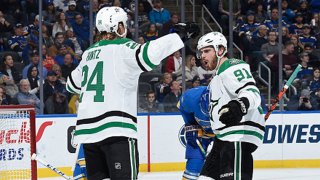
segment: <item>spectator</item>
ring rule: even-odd
[[[32,94],[35,94],[38,98],[40,97],[39,92],[40,84],[39,71],[37,66],[34,65],[32,66],[28,69],[28,72],[27,77],[30,84],[30,89],[32,90],[28,91]]]
[[[139,1],[138,8],[138,20],[139,30],[141,30],[141,32],[145,32],[150,23],[148,16],[148,14],[145,9],[144,4],[144,3]]]
[[[30,85],[28,80],[26,79],[21,79],[19,85],[20,83],[20,92],[17,93],[16,97],[20,105],[33,105],[35,107],[37,115],[38,114],[40,113],[40,99],[35,95],[30,93]]]
[[[304,47],[304,52],[308,53],[309,55],[310,61],[310,65],[314,67],[319,67],[320,65],[320,56],[314,52],[314,50],[313,46],[309,44],[305,44]]]
[[[52,36],[50,34],[52,33],[49,33],[48,27],[44,24],[43,23],[42,28],[43,44],[47,47],[49,47],[53,45],[54,43]]]
[[[48,51],[48,55],[52,57],[55,57],[58,53],[58,47],[62,44],[66,44],[65,39],[66,41],[65,36],[65,34],[61,32],[57,32],[54,40],[54,44],[53,45],[49,47]],[[75,55],[74,51],[73,50],[70,46],[67,46],[67,51],[74,55]]]
[[[191,82],[192,82],[191,87],[189,88],[194,88],[201,85],[201,82],[199,76],[194,76],[194,77]]]
[[[303,89],[300,94],[301,95],[295,95],[291,97],[289,103],[287,104],[288,110],[299,110],[303,111],[316,110],[318,106],[317,103],[317,99],[312,96],[310,96],[311,92],[307,89]]]
[[[168,22],[170,19],[170,12],[166,9],[162,7],[162,1],[160,0],[153,0],[153,8],[149,13],[149,18],[150,22],[156,24],[157,28],[161,30],[164,23]]]
[[[303,27],[303,31],[302,35],[299,36],[299,38],[300,42],[304,45],[306,44],[310,44],[312,46],[314,47],[312,48],[316,48],[317,43],[317,39],[313,36],[311,34],[311,26],[309,24],[305,24]]]
[[[190,83],[193,79],[194,77],[198,75],[198,67],[196,65],[196,60],[194,56],[193,55],[189,55],[186,57],[185,64],[185,81]],[[174,72],[174,73],[176,77],[176,81],[178,81],[181,85],[182,81],[182,68],[179,68],[178,70]]]
[[[45,103],[47,99],[55,93],[53,92],[58,92],[66,94],[65,84],[64,86],[58,79],[57,74],[53,71],[49,71],[47,75],[47,77],[43,86],[44,96],[44,101]]]
[[[282,60],[283,65],[283,69],[285,74],[284,78],[287,79],[290,77],[294,69],[294,68],[298,63],[299,62],[296,56],[293,54],[294,50],[294,46],[292,42],[287,42],[284,46],[284,47],[282,51],[282,56],[283,62]],[[279,56],[278,53],[271,58],[271,67],[272,73],[276,75],[275,78],[274,83],[277,82],[278,78],[279,64],[278,60]]]
[[[69,23],[66,19],[65,14],[64,12],[60,12],[56,17],[56,21],[54,25],[53,26],[52,33],[52,37],[55,37],[58,32],[62,32],[64,33],[68,30],[72,29],[71,25]]]
[[[262,45],[261,47],[262,55],[265,60],[270,61],[273,56],[278,53],[278,42],[276,41],[277,39],[277,32],[275,31],[271,31],[269,32],[268,33],[268,43]]]
[[[14,61],[11,55],[9,54],[5,54],[1,63],[0,69],[0,73],[1,73],[8,76],[11,81],[12,79],[15,83],[19,83],[19,82],[21,79],[22,78],[20,72],[18,72],[14,66]]]
[[[161,108],[156,100],[156,95],[154,91],[151,90],[146,93],[146,97],[145,101],[142,102],[139,108],[139,112],[160,112],[162,111]]]
[[[60,65],[61,67],[64,63],[64,58],[67,53],[70,53],[72,55],[70,52],[68,52],[67,46],[63,44],[62,44],[57,48],[59,49],[58,53],[55,57],[54,59],[56,63]],[[73,64],[78,64],[78,61],[77,60],[73,58]]]
[[[63,76],[62,78],[62,73],[61,66],[57,64],[54,64],[52,67],[52,71],[53,71],[57,74],[57,78],[64,86],[66,84],[66,80]]]
[[[284,21],[288,24],[291,24],[294,17],[295,17],[295,13],[289,6],[288,0],[282,0],[281,5],[282,13],[282,17]]]
[[[170,93],[167,94],[164,98],[163,102],[164,108],[164,112],[178,112],[177,104],[180,98],[181,94],[181,88],[180,84],[176,81],[172,81],[170,85],[170,89],[171,89]]]
[[[303,52],[303,46],[299,39],[298,35],[294,34],[292,34],[290,40],[294,45],[294,53],[298,58],[299,54]]]
[[[289,32],[288,28],[286,27],[282,27],[282,44],[286,44],[286,42],[290,41],[291,35]]]
[[[144,37],[146,41],[149,41],[157,39],[159,36],[158,30],[156,24],[151,23],[149,26],[148,30],[146,31]]]
[[[4,86],[0,86],[0,105],[10,105],[14,104],[14,102],[12,98],[6,94],[6,90]]]
[[[299,90],[309,88],[309,81],[312,79],[313,75],[313,70],[312,66],[309,65],[309,54],[304,52],[299,55],[299,58],[301,62],[301,69],[298,73],[295,80],[294,79],[293,85]]]
[[[11,50],[19,53],[20,57],[23,57],[28,53],[29,47],[28,43],[27,38],[24,34],[23,28],[22,24],[18,23],[17,23],[14,28],[14,35],[12,35],[8,41],[8,45],[10,49]],[[29,62],[23,62],[26,64]]]
[[[249,42],[249,44],[247,48],[249,48],[249,62],[251,71],[254,72],[258,70],[258,66],[261,61],[263,61],[262,53],[261,49],[262,45],[268,43],[267,36],[268,29],[265,25],[262,25],[258,26],[257,34],[255,36],[254,34],[252,38]]]
[[[72,30],[68,30],[66,36],[66,44],[70,47],[71,47],[73,51],[74,51],[76,56],[75,57],[76,59],[81,60],[81,58],[83,51],[87,48],[88,44],[88,43],[81,39],[75,36],[73,31]]]
[[[170,91],[170,84],[172,81],[173,80],[172,77],[171,73],[164,73],[160,82],[157,86],[156,84],[156,93],[157,101],[160,103],[162,103],[164,98]]]
[[[54,23],[55,23],[57,14],[56,9],[54,6],[53,2],[49,2],[46,6],[45,10],[43,10],[43,20],[44,20],[43,22],[48,28],[50,36],[51,36],[52,32],[52,30]]]
[[[295,23],[294,23],[289,26],[289,30],[291,34],[301,35],[303,31],[303,27],[304,23],[303,22],[303,18],[302,14],[298,12],[297,14],[296,12],[295,19]]]
[[[180,51],[179,50],[175,52],[174,52],[172,56],[169,56],[166,62],[166,66],[165,64],[166,69],[165,72],[170,73],[176,72],[177,71],[183,67],[181,67],[182,63],[182,59]]]
[[[69,112],[68,105],[68,101],[66,95],[57,91],[53,93],[53,95],[48,98],[45,102],[45,114],[68,114]]]
[[[255,13],[255,18],[256,22],[262,24],[264,21],[265,23],[265,20],[269,19],[269,16],[266,10],[264,9],[263,4],[259,3],[256,8]]]
[[[172,29],[174,26],[175,25],[179,22],[179,17],[177,13],[172,13],[171,16],[170,21],[167,22],[163,24],[163,27],[161,33],[162,31],[161,36],[163,36],[169,34],[171,31],[172,33]]]
[[[47,46],[43,45],[42,48],[42,53],[43,57],[42,64],[43,62],[43,67],[45,67],[47,71],[53,70],[52,69],[53,64],[56,64],[55,60],[53,59],[55,58],[53,58],[47,54]]]
[[[75,61],[75,60],[70,53],[68,53],[64,55],[64,64],[61,66],[62,76],[64,79],[68,79],[67,78],[71,73],[77,66],[73,61]]]
[[[270,30],[274,30],[274,31],[278,32],[278,28],[279,16],[279,12],[277,8],[278,7],[275,7],[271,9],[271,14],[270,19],[265,21],[264,23]],[[282,26],[287,26],[287,25],[283,19],[282,22]]]
[[[252,11],[248,11],[246,15],[246,22],[240,27],[239,36],[240,37],[244,37],[250,39],[257,30],[259,25],[259,23],[256,23],[255,20],[254,12]],[[251,37],[248,37],[249,36]]]
[[[10,78],[6,75],[0,73],[0,86],[4,86],[6,90],[7,95],[8,95],[12,98],[14,98],[17,93],[19,90],[17,86],[14,82],[13,80],[9,79]]]
[[[75,21],[75,15],[80,13],[77,11],[76,10],[76,1],[72,0],[69,0],[68,5],[68,9],[65,13],[67,21],[71,24],[73,24]]]
[[[72,25],[73,31],[77,37],[89,44],[89,35],[90,29],[89,22],[83,19],[83,16],[80,14],[76,14],[75,17],[75,21]]]
[[[250,49],[253,51],[261,51],[261,49],[262,45],[268,43],[267,37],[268,29],[265,25],[259,25],[257,29],[257,32],[255,36],[254,34],[250,42],[251,46],[250,44]]]
[[[140,35],[138,38],[138,43],[140,44],[144,44],[146,41],[143,35]]]
[[[319,88],[320,90],[320,69],[317,67],[313,69],[313,77],[311,81],[310,82],[310,86],[309,86],[311,91],[314,92],[316,92]]]
[[[10,32],[11,30],[12,32],[13,28],[10,22],[8,22],[5,16],[1,10],[0,13],[0,51],[5,51],[3,50],[7,49],[7,40],[11,33]]]
[[[34,50],[33,52],[32,50],[30,57],[31,55],[31,62],[26,66],[24,68],[22,72],[22,77],[23,79],[27,79],[27,73],[29,68],[34,65],[38,67],[38,69],[40,69],[39,56],[39,55],[38,51]],[[45,77],[47,76],[47,70],[44,66],[42,69],[44,70],[42,72],[44,73],[42,74],[44,78]]]
[[[311,19],[312,15],[312,14],[308,6],[308,1],[306,0],[300,0],[300,4],[298,10],[297,8],[297,12],[300,12],[302,14],[304,21],[304,23],[309,23]]]

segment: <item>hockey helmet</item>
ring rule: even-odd
[[[123,37],[126,35],[127,31],[127,21],[128,19],[127,14],[122,8],[118,7],[105,7],[101,9],[100,9],[96,17],[96,26],[99,32],[105,32],[103,31],[110,33],[116,33],[118,36]],[[119,24],[120,23],[122,22],[125,28],[125,31],[122,35],[118,34],[118,30]]]
[[[199,39],[197,47],[197,58],[199,58],[200,60],[201,56],[200,49],[205,48],[203,47],[213,46],[213,47],[217,53],[219,49],[219,47],[223,46],[225,50],[224,50],[223,54],[219,56],[217,55],[218,58],[220,58],[224,56],[227,52],[227,41],[225,37],[222,33],[218,32],[211,32],[204,35]]]

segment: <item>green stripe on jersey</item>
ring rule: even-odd
[[[216,134],[217,139],[218,138],[222,138],[226,136],[238,134],[249,135],[255,136],[261,140],[263,140],[263,134],[262,136],[259,132],[247,130],[233,130],[235,131],[231,131],[224,133],[220,134]]]
[[[247,64],[245,61],[237,59],[231,58],[232,59],[227,59],[227,60],[223,62],[219,68],[217,75],[221,74],[223,72],[230,67],[235,66],[233,65],[243,64]]]
[[[109,40],[102,40],[98,42],[97,42],[88,48],[89,49],[97,47],[99,47],[111,44],[123,44],[127,42],[132,41],[132,40],[125,38],[117,38],[119,39]]]
[[[68,83],[66,87],[67,91],[68,91],[74,94],[79,94],[75,92],[69,85]]]
[[[95,128],[87,129],[81,129],[76,131],[75,134],[75,135],[88,134],[92,134],[97,133],[108,128],[118,128],[131,129],[135,131],[137,131],[137,127],[134,125],[129,123],[121,122],[109,122]]]
[[[145,43],[145,45],[143,49],[143,59],[146,64],[152,69],[153,69],[157,66],[151,62],[148,56],[148,52],[146,51],[148,51],[148,47],[150,42],[146,42],[148,43]]]
[[[253,88],[248,88],[247,91],[251,91],[258,94],[259,96],[260,94],[260,93],[257,89]]]

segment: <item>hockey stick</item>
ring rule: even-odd
[[[265,120],[266,121],[269,117],[271,113],[272,113],[279,101],[282,97],[291,84],[292,82],[296,77],[302,66],[299,64],[296,68],[292,74],[289,79],[284,86],[277,96],[276,98],[270,107],[264,118]]]
[[[81,178],[81,177],[76,176],[75,178],[71,177],[70,177],[66,175],[62,172],[50,164],[46,162],[37,156],[38,155],[34,153],[31,158],[33,160],[35,160],[45,166],[53,171],[64,178],[64,179],[71,180],[75,180]]]
[[[196,142],[202,153],[205,158],[206,156],[206,152],[202,145],[198,139],[196,139]]]

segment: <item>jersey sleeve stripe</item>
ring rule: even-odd
[[[77,121],[77,125],[88,124],[90,124],[95,123],[108,117],[116,116],[123,117],[131,119],[134,123],[137,123],[137,118],[125,112],[121,111],[109,111],[105,113],[96,117],[84,119],[80,119]]]
[[[72,86],[76,89],[80,91],[82,89],[80,87],[76,86],[76,85],[73,80],[72,76],[70,76],[68,77],[70,81]]]
[[[67,84],[66,88],[68,89],[66,90],[74,94],[79,94],[76,92]]]
[[[146,64],[152,69],[153,69],[157,66],[151,62],[148,56],[148,49],[150,42],[146,42],[148,43],[145,43],[143,50],[143,59]]]
[[[148,70],[143,66],[139,57],[140,52],[141,50],[141,46],[139,46],[139,48],[137,50],[135,55],[136,59],[138,65],[142,71],[147,72]]]
[[[249,82],[247,83],[243,86],[236,90],[235,93],[237,94],[244,88],[248,86],[253,85],[255,86],[255,83],[253,82]]]

